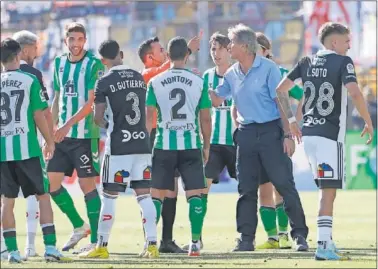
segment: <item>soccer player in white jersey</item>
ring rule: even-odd
[[[232,122],[231,111],[232,99],[226,99],[220,106],[212,108],[212,133],[210,141],[210,147],[209,160],[206,164],[205,169],[205,175],[207,179],[207,187],[202,195],[203,211],[204,219],[207,211],[208,195],[211,185],[219,183],[219,176],[226,166],[227,170],[231,178],[236,178],[236,148],[233,142],[233,136],[234,126]],[[209,41],[211,58],[216,66],[207,70],[206,70],[203,75],[204,82],[210,90],[215,88],[222,82],[224,74],[230,66],[231,60],[228,48],[230,41],[228,37],[217,32],[211,36]],[[189,250],[189,245],[185,245],[182,249]],[[200,243],[202,249],[203,247],[202,236],[201,234]]]
[[[38,47],[37,49],[38,37],[34,33],[24,30],[15,33],[12,38],[17,41],[20,45],[22,50],[20,54],[21,58],[20,70],[32,74],[36,76],[40,84],[42,91],[44,99],[48,102],[49,98],[44,82],[42,72],[37,69],[33,67],[34,60],[38,55]],[[27,221],[26,225],[27,229],[25,251],[25,258],[32,257],[37,255],[35,248],[35,240],[36,232],[40,214],[38,202],[35,196],[29,196],[27,199],[27,208],[26,215]],[[53,125],[50,108],[44,109],[44,114],[51,134],[53,134]],[[42,148],[45,142],[40,132],[38,130],[38,139],[40,144]]]
[[[95,247],[97,242],[97,232],[98,222],[101,205],[101,201],[96,188],[95,180],[98,175],[99,161],[98,145],[100,136],[99,129],[94,122],[92,107],[94,99],[94,86],[98,78],[103,75],[104,67],[100,60],[84,48],[86,40],[86,31],[83,25],[76,23],[72,23],[67,26],[65,36],[65,42],[70,52],[57,57],[54,63],[54,89],[55,95],[52,108],[54,123],[58,125],[55,134],[56,150],[53,158],[49,161],[47,170],[50,182],[50,192],[53,199],[62,212],[66,214],[73,226],[74,230],[70,238],[63,247],[63,251],[67,251],[72,248],[83,238],[91,232],[90,244],[81,249],[84,251]],[[62,184],[65,175],[70,177],[76,168],[80,186],[84,194],[89,225],[85,223],[76,209],[73,200]]]
[[[142,75],[138,72],[123,64],[123,54],[117,42],[113,40],[107,40],[101,44],[99,50],[102,60],[110,71],[98,81],[95,88],[95,121],[101,127],[107,129],[107,138],[105,146],[105,153],[101,171],[101,175],[103,186],[103,200],[98,231],[98,241],[96,249],[80,254],[80,258],[109,258],[109,253],[107,249],[110,233],[115,219],[116,199],[119,193],[124,193],[128,185],[133,189],[140,207],[146,242],[146,248],[141,256],[145,258],[159,258],[159,252],[157,247],[156,210],[150,194],[151,176],[151,158],[149,140],[146,128],[146,111],[145,107],[146,93],[146,85]],[[109,121],[104,120],[105,110]]]
[[[50,197],[48,193],[49,183],[47,177],[41,149],[37,139],[36,126],[47,142],[43,150],[46,160],[54,155],[55,145],[52,135],[46,122],[43,110],[48,107],[42,92],[39,80],[33,75],[20,70],[20,58],[21,46],[17,41],[8,38],[1,42],[1,60],[4,70],[1,74],[1,107],[0,123],[1,127],[0,138],[0,169],[1,173],[0,182],[0,194],[3,198],[1,217],[4,239],[8,252],[8,262],[13,263],[21,263],[21,258],[17,244],[16,229],[14,211],[15,200],[18,196],[21,187],[24,197],[37,194],[41,213],[40,220],[45,248],[45,261],[61,261],[68,260],[56,249],[56,236]]]
[[[203,205],[201,196],[206,185],[203,166],[208,161],[211,132],[211,118],[210,113],[211,103],[207,86],[200,77],[184,68],[189,54],[186,40],[180,37],[175,37],[168,43],[168,55],[171,62],[171,68],[150,80],[147,89],[147,115],[146,119],[147,129],[151,133],[154,112],[157,108],[157,133],[155,139],[152,161],[152,195],[157,213],[157,223],[159,220],[162,203],[166,190],[174,190],[174,178],[175,170],[178,169],[182,179],[189,207],[189,217],[191,225],[191,239],[188,256],[200,256],[200,239],[203,223]],[[203,145],[201,140],[200,129],[202,133]]]
[[[303,57],[276,89],[283,109],[289,120],[292,133],[299,141],[303,133],[304,148],[310,164],[315,181],[320,190],[320,202],[317,223],[317,249],[315,255],[315,260],[342,260],[347,258],[336,247],[332,238],[333,207],[337,189],[343,188],[345,181],[345,168],[344,149],[346,126],[347,93],[349,93],[355,106],[365,123],[361,136],[368,134],[367,144],[371,143],[374,131],[371,119],[363,96],[358,85],[353,60],[346,55],[350,47],[350,32],[349,28],[339,23],[329,22],[322,25],[319,31],[319,38],[325,49],[319,51],[314,55]],[[302,79],[305,94],[303,110],[304,124],[301,132],[291,110],[287,91],[293,87],[295,81],[298,77]]]

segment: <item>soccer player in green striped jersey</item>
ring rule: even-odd
[[[210,113],[211,103],[207,85],[203,83],[202,78],[187,70],[185,66],[189,53],[186,41],[180,37],[171,39],[168,45],[168,53],[171,63],[170,69],[151,79],[148,86],[146,103],[147,107],[146,122],[148,133],[152,131],[153,115],[157,109],[157,132],[154,145],[152,161],[152,195],[157,212],[157,222],[160,215],[162,203],[166,189],[174,190],[175,185],[174,178],[176,168],[181,175],[189,206],[189,217],[191,225],[191,239],[188,256],[200,256],[200,236],[202,232],[203,218],[203,207],[201,195],[206,187],[203,165],[207,161],[209,152],[211,131],[211,118]],[[200,129],[203,137],[203,147],[200,135]]]
[[[55,144],[46,121],[44,111],[48,106],[46,102],[39,82],[36,76],[20,70],[20,58],[21,46],[17,41],[8,38],[1,42],[1,60],[4,70],[1,74],[0,93],[0,108],[1,112],[0,121],[0,146],[1,150],[0,159],[0,194],[3,198],[2,215],[2,224],[4,240],[8,251],[8,262],[13,263],[21,263],[21,258],[17,244],[14,211],[15,200],[18,196],[20,187],[25,198],[34,195],[38,196],[41,215],[40,219],[45,247],[45,260],[50,261],[57,261],[68,260],[56,249],[56,238],[55,227],[53,223],[53,214],[48,190],[49,184],[46,173],[45,165],[37,135],[37,126],[46,141],[44,152],[46,159],[52,158],[55,148]]]
[[[291,248],[291,243],[288,236],[288,218],[283,205],[283,200],[279,193],[275,189],[265,171],[261,171],[259,192],[260,206],[259,212],[265,230],[268,236],[268,240],[264,243],[255,247],[258,249],[273,249],[280,248],[282,249]],[[271,59],[271,42],[262,32],[256,33],[257,41],[261,48],[259,53],[264,56]],[[290,97],[295,100],[300,101],[303,95],[303,91],[302,88],[296,85],[289,92]],[[285,77],[288,72],[288,70],[280,66],[281,76]],[[277,226],[276,222],[278,222],[278,230]]]
[[[219,181],[219,176],[226,166],[231,178],[236,178],[236,147],[234,146],[233,139],[234,126],[232,122],[231,111],[232,99],[224,100],[224,103],[217,107],[212,107],[212,133],[210,141],[210,147],[209,160],[205,167],[205,175],[207,179],[207,188],[204,189],[202,196],[204,219],[206,215],[207,209],[208,194],[212,183],[217,184]],[[230,42],[229,38],[217,32],[210,37],[209,46],[210,44],[210,53],[215,66],[215,67],[208,69],[203,76],[204,82],[209,89],[214,89],[222,82],[224,74],[230,66],[231,62],[230,55],[227,48]],[[202,235],[200,241],[201,248],[203,248]],[[190,245],[187,245],[182,248],[187,250]]]
[[[91,52],[84,50],[86,39],[86,31],[83,25],[76,23],[72,23],[66,28],[65,43],[69,49],[69,53],[56,57],[54,64],[54,89],[55,95],[52,108],[53,117],[57,127],[54,138],[57,144],[55,153],[48,165],[48,170],[50,182],[50,192],[53,199],[62,212],[66,214],[73,226],[74,230],[69,240],[63,247],[63,251],[67,251],[72,248],[83,238],[91,232],[90,244],[80,250],[85,251],[96,247],[99,214],[101,206],[101,201],[97,192],[95,180],[98,175],[99,157],[98,149],[99,135],[99,129],[94,122],[92,106],[94,101],[94,86],[97,80],[104,72],[104,67],[100,60],[94,56]],[[79,214],[69,193],[61,184],[65,175],[70,177],[76,168],[81,188],[84,194],[89,225],[85,223]]]

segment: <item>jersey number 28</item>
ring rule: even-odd
[[[334,89],[331,83],[327,82],[325,82],[320,85],[318,99],[316,100],[316,104],[315,106],[318,112],[321,116],[325,117],[332,113],[335,104],[334,103],[333,97],[334,93]],[[305,95],[309,89],[310,95],[304,104],[305,112],[306,115],[310,110],[313,104],[316,94],[316,89],[314,84],[310,81],[305,81],[303,89],[304,87]],[[324,92],[327,91],[327,93]]]

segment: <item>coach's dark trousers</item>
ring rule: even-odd
[[[237,204],[237,230],[241,235],[241,240],[254,240],[258,222],[257,211],[257,207],[259,180],[260,171],[263,166],[266,171],[270,181],[283,198],[284,202],[284,206],[290,220],[290,224],[292,228],[291,235],[293,239],[299,234],[307,239],[308,229],[306,225],[305,217],[300,198],[296,189],[292,172],[292,164],[291,160],[283,150],[283,131],[280,119],[275,121],[259,124],[255,123],[246,125],[241,125],[235,134],[235,141],[237,144],[237,174],[239,198]]]

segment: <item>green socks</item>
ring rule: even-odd
[[[64,187],[62,186],[59,190],[50,193],[52,198],[57,205],[63,213],[65,213],[69,219],[75,229],[78,228],[82,227],[84,225],[84,221],[80,216],[75,207],[72,199],[70,195]]]
[[[152,200],[155,206],[156,212],[156,223],[157,225],[160,219],[162,207],[162,201],[160,199],[156,198],[152,198]]]
[[[276,205],[276,211],[278,222],[278,232],[281,233],[287,233],[288,227],[288,221],[289,223],[288,217],[285,211],[283,203]]]
[[[276,212],[275,208],[261,206],[259,210],[261,219],[265,230],[267,233],[269,238],[278,239],[277,233],[276,220]]]
[[[203,218],[205,218],[207,211],[208,195],[209,194],[202,194],[202,198],[203,214]]]
[[[3,230],[3,235],[6,247],[9,252],[13,251],[17,251],[18,249],[16,235],[16,230],[14,229]]]
[[[96,188],[93,191],[85,195],[85,199],[87,211],[91,232],[91,243],[97,243],[97,237],[98,225],[101,207],[101,201]]]
[[[56,246],[56,235],[55,228],[54,224],[48,223],[50,224],[42,224],[41,226],[43,235],[44,245],[47,246]]]
[[[188,198],[189,208],[189,219],[191,224],[191,228],[192,240],[195,241],[200,240],[201,235],[202,231],[204,216],[203,203],[201,197],[197,196],[192,196]]]

